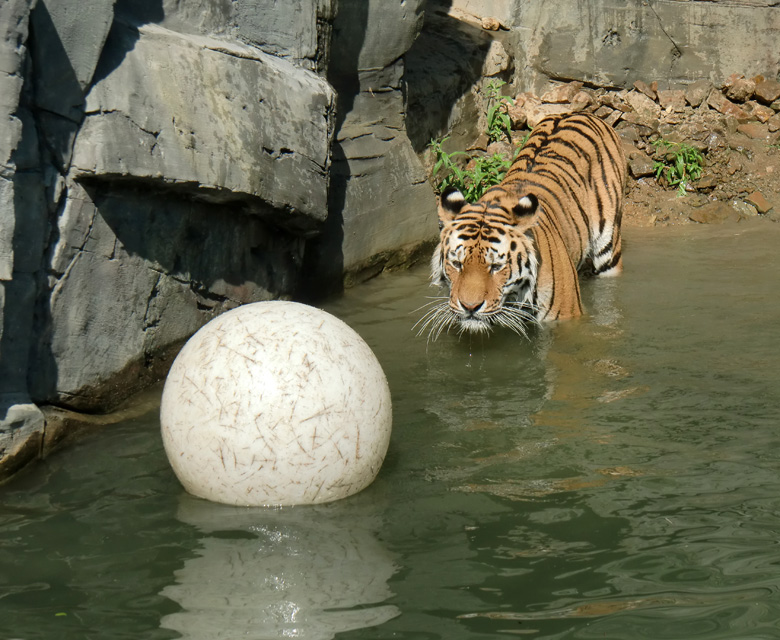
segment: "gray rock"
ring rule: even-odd
[[[644,153],[635,153],[629,160],[628,165],[630,173],[634,178],[638,178],[655,174],[654,168],[654,164],[651,158],[647,157]]]
[[[707,2],[705,10],[698,2],[624,3],[619,5],[601,0],[594,2],[570,2],[566,0],[531,0],[518,3],[512,23],[527,36],[517,43],[518,50],[509,53],[518,59],[525,58],[528,62],[518,67],[516,82],[527,90],[542,91],[549,78],[569,78],[602,86],[629,87],[637,79],[665,79],[666,88],[683,88],[693,78],[723,78],[734,69],[766,71],[767,77],[773,77],[780,69],[780,61],[773,59],[768,69],[765,52],[775,50],[780,20],[780,14],[773,5],[757,6],[753,3]],[[703,28],[691,29],[690,25],[703,24]],[[470,0],[457,0],[462,5]]]
[[[138,26],[151,23],[184,34],[218,35],[245,41],[272,55],[286,58],[295,65],[320,72],[326,71],[329,56],[331,27],[335,11],[335,0],[300,0],[296,2],[282,3],[275,0],[242,0],[238,2],[227,0],[118,0],[116,11],[118,17],[123,23]]]
[[[291,296],[297,287],[302,254],[302,241],[293,235],[269,227],[259,217],[243,215],[222,205],[191,203],[166,193],[155,194],[112,188],[90,187],[89,191],[71,182],[65,209],[59,221],[59,238],[51,254],[51,293],[49,299],[41,302],[38,314],[45,326],[39,328],[30,380],[35,399],[82,410],[105,411],[161,374],[174,348],[217,314],[246,302]],[[223,225],[227,213],[231,222]]]
[[[128,51],[117,68],[93,87],[87,99],[86,118],[76,140],[73,157],[74,175],[77,179],[133,179],[187,189],[192,195],[219,201],[245,201],[250,209],[267,210],[265,203],[284,213],[279,222],[323,221],[327,215],[327,177],[332,130],[333,93],[324,79],[244,45],[193,35],[185,36],[150,24],[136,31],[127,28],[113,30],[109,46]]]
[[[43,414],[37,406],[12,395],[0,396],[0,481],[9,477],[38,456],[41,449],[45,427]]]
[[[146,24],[157,24],[171,30],[194,34],[211,34],[228,35],[235,22],[236,3],[230,0],[117,0],[115,10],[117,18],[123,23],[138,26]]]
[[[487,52],[483,66],[483,75],[487,77],[497,76],[508,69],[510,64],[510,57],[502,43],[495,39],[491,44]]]
[[[697,107],[705,101],[713,88],[713,86],[711,82],[707,80],[699,80],[692,83],[685,88],[685,98],[688,104],[693,107]]]
[[[389,67],[408,51],[422,29],[424,0],[408,0],[404,2],[388,2],[384,0],[338,0],[338,9],[333,25],[333,48],[328,73],[330,77],[348,75],[356,71],[379,70]]]
[[[34,35],[32,53],[35,70],[34,80],[36,105],[47,111],[58,114],[76,123],[80,121],[84,92],[91,81],[113,18],[114,0],[99,0],[87,3],[75,3],[69,0],[38,0],[31,15],[31,28]]]
[[[309,252],[316,256],[310,270],[333,280],[335,271],[357,272],[377,255],[429,239],[435,235],[435,197],[426,175],[405,133],[404,95],[401,87],[404,70],[402,55],[416,38],[421,25],[421,1],[391,4],[379,1],[350,0],[339,3],[339,11],[334,22],[333,48],[328,76],[339,93],[338,107],[340,122],[336,135],[330,205],[331,221],[324,234],[310,245]]]
[[[481,132],[478,123],[480,109],[474,98],[474,87],[482,81],[486,55],[493,39],[489,32],[464,25],[452,16],[439,14],[432,5],[428,7],[422,32],[404,58],[406,91],[409,116],[406,123],[407,132],[416,152],[421,153],[433,138],[449,136],[455,148],[463,148],[472,142]],[[515,61],[515,67],[522,62]]]
[[[276,0],[242,0],[236,7],[235,18],[238,36],[259,47],[268,53],[279,56],[289,58],[295,63],[313,70],[324,71],[328,66],[331,30],[331,26],[335,13],[334,0],[307,0],[281,4]]]
[[[2,228],[2,233],[0,233],[0,282],[6,282],[11,280],[13,276],[13,263],[14,259],[13,248],[13,240],[16,221],[14,213],[14,185],[11,179],[0,177],[0,224]]]
[[[30,120],[25,115],[18,117],[23,74],[27,52],[24,44],[28,39],[28,18],[31,2],[24,0],[4,0],[0,5],[0,121],[4,122],[0,130],[0,479],[6,478],[38,455],[44,427],[42,413],[30,401],[27,385],[28,356],[32,327],[32,315],[36,286],[31,274],[18,272],[20,267],[30,267],[29,252],[35,249],[35,245],[29,247],[24,243],[27,221],[21,216],[30,212],[17,210],[26,179],[25,174],[16,173],[18,169],[27,169],[36,161],[35,146],[24,144]]]

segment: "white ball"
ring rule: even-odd
[[[350,496],[368,486],[377,475],[388,448],[392,421],[391,400],[387,380],[373,352],[358,334],[339,319],[319,309],[292,302],[274,301],[245,305],[217,317],[198,331],[186,344],[174,362],[164,385],[161,408],[161,424],[164,447],[172,468],[187,491],[202,498],[233,505],[285,505],[322,503]]]

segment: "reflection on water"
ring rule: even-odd
[[[548,640],[576,638],[701,640],[777,638],[780,625],[780,326],[780,225],[765,224],[647,230],[627,235],[625,273],[617,279],[588,281],[582,289],[590,317],[534,330],[529,341],[501,332],[488,337],[444,336],[431,344],[411,331],[429,291],[424,268],[383,277],[352,291],[329,308],[366,337],[386,371],[393,395],[394,427],[387,459],[375,483],[355,497],[316,508],[245,510],[205,503],[185,496],[164,459],[156,416],[129,422],[70,449],[0,490],[0,638],[158,638],[311,637],[475,640],[512,634]]]
[[[347,513],[326,507],[304,507],[281,509],[246,509],[214,504],[183,495],[176,517],[204,533],[196,557],[187,560],[175,574],[175,583],[163,589],[162,594],[180,604],[182,611],[163,617],[161,626],[179,632],[183,638],[210,640],[224,638],[272,639],[289,637],[324,640],[334,637],[336,633],[378,625],[400,614],[396,606],[379,604],[392,596],[386,582],[396,570],[392,557],[376,538],[377,522],[354,512],[346,523]]]

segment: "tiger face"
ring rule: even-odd
[[[449,301],[432,309],[423,320],[423,331],[428,328],[436,335],[454,325],[462,331],[485,332],[497,324],[525,334],[525,322],[535,321],[534,298],[537,264],[531,229],[539,202],[534,195],[512,196],[502,190],[499,196],[468,205],[460,192],[451,187],[443,192],[440,200],[439,217],[441,230],[440,241],[432,260],[432,283],[450,288]],[[511,202],[509,208],[500,202]]]

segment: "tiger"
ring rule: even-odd
[[[626,178],[626,158],[614,128],[590,113],[549,116],[536,125],[501,182],[487,190],[478,201],[470,205],[459,190],[449,187],[440,194],[438,210],[440,236],[431,261],[431,283],[449,289],[449,299],[441,299],[420,319],[420,333],[429,330],[429,339],[438,337],[443,330],[457,327],[460,332],[481,333],[500,325],[525,336],[529,324],[573,318],[583,315],[579,275],[613,276],[622,272],[621,218]]]

